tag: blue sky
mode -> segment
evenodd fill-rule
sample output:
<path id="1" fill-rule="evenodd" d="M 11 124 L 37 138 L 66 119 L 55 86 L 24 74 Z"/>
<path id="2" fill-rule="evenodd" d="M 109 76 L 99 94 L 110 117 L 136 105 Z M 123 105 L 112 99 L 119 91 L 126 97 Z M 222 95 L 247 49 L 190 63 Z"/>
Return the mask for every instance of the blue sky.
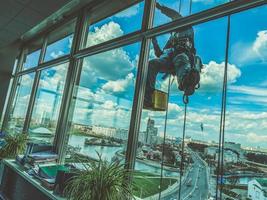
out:
<path id="1" fill-rule="evenodd" d="M 267 62 L 267 27 L 266 23 L 267 15 L 267 6 L 264 6 L 233 15 L 231 19 L 231 30 L 228 72 L 228 90 L 226 126 L 226 141 L 238 142 L 245 146 L 259 146 L 267 148 L 267 109 Z M 128 129 L 130 120 L 130 116 L 140 49 L 140 42 L 125 47 L 96 55 L 84 59 L 82 75 L 78 89 L 78 97 L 82 97 L 76 103 L 73 121 L 77 123 L 111 126 Z M 197 53 L 202 59 L 205 66 L 201 75 L 201 88 L 190 99 L 187 129 L 187 136 L 208 141 L 218 140 L 222 83 L 224 67 L 227 17 L 216 20 L 204 23 L 193 27 L 195 32 L 195 42 Z M 132 32 L 141 28 L 141 21 L 143 14 L 143 2 L 124 11 L 92 25 L 89 30 L 87 46 L 91 46 Z M 183 114 L 182 93 L 177 90 L 176 80 L 171 88 L 167 130 L 168 136 L 180 137 L 182 132 L 182 120 Z M 148 117 L 155 119 L 160 135 L 163 135 L 165 112 L 151 112 L 143 110 L 140 130 L 145 130 Z M 71 38 L 67 38 L 56 46 L 56 42 L 48 52 L 48 59 L 68 53 L 71 42 Z M 192 13 L 198 12 L 226 2 L 222 0 L 193 0 Z M 156 10 L 154 22 L 155 26 L 171 21 Z M 175 9 L 179 9 L 179 3 L 175 0 L 158 1 Z M 162 81 L 159 75 L 157 87 L 165 92 L 167 88 L 167 81 Z M 182 1 L 182 16 L 190 14 L 186 1 Z M 169 34 L 156 37 L 162 47 L 167 41 Z M 50 79 L 60 79 L 59 73 L 50 74 Z M 204 123 L 204 132 L 200 130 L 200 123 Z M 151 58 L 153 58 L 153 52 L 151 48 Z"/>

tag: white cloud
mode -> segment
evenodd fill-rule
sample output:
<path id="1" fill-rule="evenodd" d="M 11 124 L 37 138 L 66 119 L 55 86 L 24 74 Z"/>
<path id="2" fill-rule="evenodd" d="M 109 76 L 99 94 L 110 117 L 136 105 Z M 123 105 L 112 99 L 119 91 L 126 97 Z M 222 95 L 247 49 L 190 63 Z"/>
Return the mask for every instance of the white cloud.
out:
<path id="1" fill-rule="evenodd" d="M 127 91 L 127 90 L 130 86 L 134 86 L 134 75 L 135 74 L 131 73 L 127 75 L 125 79 L 120 79 L 113 81 L 109 81 L 102 86 L 102 89 L 105 91 L 113 93 L 121 93 Z"/>
<path id="2" fill-rule="evenodd" d="M 245 136 L 245 137 L 248 142 L 253 143 L 258 143 L 267 142 L 267 136 L 265 135 L 260 135 L 253 132 L 249 133 Z"/>
<path id="3" fill-rule="evenodd" d="M 131 6 L 131 7 L 127 9 L 122 11 L 115 15 L 115 17 L 120 18 L 129 18 L 134 16 L 138 14 L 140 8 L 140 4 L 136 4 L 138 5 Z"/>
<path id="4" fill-rule="evenodd" d="M 123 35 L 123 32 L 119 24 L 112 21 L 100 27 L 95 27 L 94 30 L 89 32 L 88 35 L 87 46 L 91 46 L 107 41 L 118 37 Z"/>
<path id="5" fill-rule="evenodd" d="M 55 52 L 55 51 L 51 53 L 50 56 L 54 59 L 55 59 L 62 56 L 63 54 L 64 56 L 64 52 L 63 51 L 59 51 Z"/>
<path id="6" fill-rule="evenodd" d="M 109 101 L 105 101 L 104 104 L 101 105 L 102 108 L 108 110 L 114 110 L 115 109 L 116 111 L 117 107 L 117 104 L 112 101 L 108 100 Z"/>
<path id="7" fill-rule="evenodd" d="M 253 62 L 266 62 L 267 52 L 267 30 L 263 30 L 258 32 L 256 37 L 254 41 L 249 43 L 239 42 L 235 43 L 232 47 L 231 51 L 232 55 L 231 56 L 233 61 L 239 64 L 240 65 L 242 65 Z"/>
<path id="8" fill-rule="evenodd" d="M 82 79 L 80 84 L 85 87 L 89 87 L 93 84 L 97 82 L 98 79 L 103 79 L 109 82 L 105 85 L 105 89 L 111 91 L 118 92 L 122 92 L 125 85 L 130 78 L 126 76 L 131 73 L 136 66 L 136 60 L 138 57 L 132 60 L 126 51 L 122 48 L 115 49 L 88 57 L 84 59 Z M 95 32 L 90 32 L 87 43 L 91 45 L 97 44 L 101 42 L 107 41 L 111 39 L 119 36 L 123 34 L 123 32 L 120 27 L 120 25 L 114 22 L 109 22 L 108 24 L 104 24 L 103 26 L 95 28 Z M 127 81 L 123 81 L 126 77 Z"/>
<path id="9" fill-rule="evenodd" d="M 257 53 L 260 58 L 262 58 L 262 60 L 266 60 L 267 54 L 267 30 L 263 30 L 263 31 L 258 32 L 257 37 L 254 43 L 253 42 L 253 46 L 252 49 Z"/>
<path id="10" fill-rule="evenodd" d="M 203 91 L 204 90 L 208 92 L 211 91 L 217 90 L 222 88 L 224 74 L 225 62 L 219 63 L 214 62 L 216 61 L 211 61 L 207 64 L 205 64 L 201 74 L 201 76 L 200 82 L 201 88 L 199 88 Z M 235 65 L 228 63 L 228 77 L 227 75 L 228 80 L 228 84 L 232 84 L 232 83 L 236 82 L 237 78 L 239 78 L 241 75 L 241 71 Z"/>
<path id="11" fill-rule="evenodd" d="M 263 96 L 267 97 L 267 88 L 253 87 L 247 86 L 241 85 L 243 86 L 229 86 L 229 91 L 232 92 L 241 94 L 257 96 Z"/>

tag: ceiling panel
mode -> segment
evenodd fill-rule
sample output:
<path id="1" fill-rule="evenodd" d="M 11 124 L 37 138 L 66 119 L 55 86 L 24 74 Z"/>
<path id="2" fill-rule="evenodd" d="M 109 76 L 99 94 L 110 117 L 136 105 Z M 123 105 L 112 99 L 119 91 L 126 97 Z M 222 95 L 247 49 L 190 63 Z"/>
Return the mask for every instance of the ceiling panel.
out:
<path id="1" fill-rule="evenodd" d="M 12 18 L 16 16 L 24 7 L 24 5 L 22 5 L 14 0 L 7 0 L 3 1 L 4 3 L 1 2 L 0 5 L 1 5 L 0 8 L 0 16 L 6 16 L 10 18 Z"/>
<path id="2" fill-rule="evenodd" d="M 39 22 L 45 18 L 42 16 L 37 12 L 29 8 L 25 8 L 19 15 L 16 15 L 18 16 L 14 19 L 21 22 L 32 27 L 36 25 Z"/>
<path id="3" fill-rule="evenodd" d="M 14 20 L 10 22 L 5 28 L 11 32 L 14 33 L 16 33 L 16 36 L 19 37 L 24 33 L 30 29 L 32 27 L 28 25 L 21 22 L 21 21 Z"/>
<path id="4" fill-rule="evenodd" d="M 14 41 L 20 38 L 22 35 L 30 30 L 53 13 L 72 0 L 1 0 L 0 1 L 0 49 L 5 46 Z"/>
<path id="5" fill-rule="evenodd" d="M 8 23 L 9 23 L 10 19 L 9 17 L 1 16 L 0 17 L 0 32 L 2 28 L 3 30 Z"/>
<path id="6" fill-rule="evenodd" d="M 56 10 L 57 10 L 72 0 L 46 0 L 44 1 L 32 1 L 29 5 L 29 7 L 35 10 L 41 14 L 43 15 L 47 15 L 47 13 L 48 13 L 52 14 L 56 8 Z M 52 5 L 54 6 L 51 6 Z"/>

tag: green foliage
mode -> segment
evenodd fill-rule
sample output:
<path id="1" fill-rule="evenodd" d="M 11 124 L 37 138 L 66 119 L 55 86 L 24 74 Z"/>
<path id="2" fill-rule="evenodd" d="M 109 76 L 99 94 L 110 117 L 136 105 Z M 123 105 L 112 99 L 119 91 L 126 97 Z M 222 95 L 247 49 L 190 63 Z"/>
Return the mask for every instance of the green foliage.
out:
<path id="1" fill-rule="evenodd" d="M 25 134 L 9 134 L 4 137 L 6 143 L 5 144 L 0 150 L 0 159 L 7 158 L 14 158 L 16 155 L 24 153 L 26 147 L 27 141 L 27 135 Z"/>
<path id="2" fill-rule="evenodd" d="M 126 181 L 126 177 L 130 174 L 124 169 L 122 165 L 116 162 L 109 162 L 105 160 L 102 160 L 101 156 L 98 154 L 99 158 L 99 162 L 95 162 L 87 158 L 83 158 L 82 161 L 80 159 L 79 163 L 83 163 L 84 170 L 79 171 L 67 184 L 64 193 L 68 199 L 73 200 L 124 200 L 128 197 L 134 198 L 133 197 L 130 186 Z"/>

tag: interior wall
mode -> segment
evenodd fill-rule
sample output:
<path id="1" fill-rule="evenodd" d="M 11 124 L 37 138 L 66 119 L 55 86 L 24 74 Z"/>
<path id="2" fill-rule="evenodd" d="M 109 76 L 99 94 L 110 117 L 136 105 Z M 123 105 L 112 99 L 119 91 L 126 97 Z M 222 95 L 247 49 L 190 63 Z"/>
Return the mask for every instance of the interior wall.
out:
<path id="1" fill-rule="evenodd" d="M 15 60 L 18 55 L 20 48 L 20 42 L 14 42 L 14 43 L 1 49 L 0 50 L 0 119 L 1 119 L 3 115 L 5 102 L 7 98 L 8 89 L 9 87 L 10 81 L 12 77 L 12 73 L 14 65 Z"/>

